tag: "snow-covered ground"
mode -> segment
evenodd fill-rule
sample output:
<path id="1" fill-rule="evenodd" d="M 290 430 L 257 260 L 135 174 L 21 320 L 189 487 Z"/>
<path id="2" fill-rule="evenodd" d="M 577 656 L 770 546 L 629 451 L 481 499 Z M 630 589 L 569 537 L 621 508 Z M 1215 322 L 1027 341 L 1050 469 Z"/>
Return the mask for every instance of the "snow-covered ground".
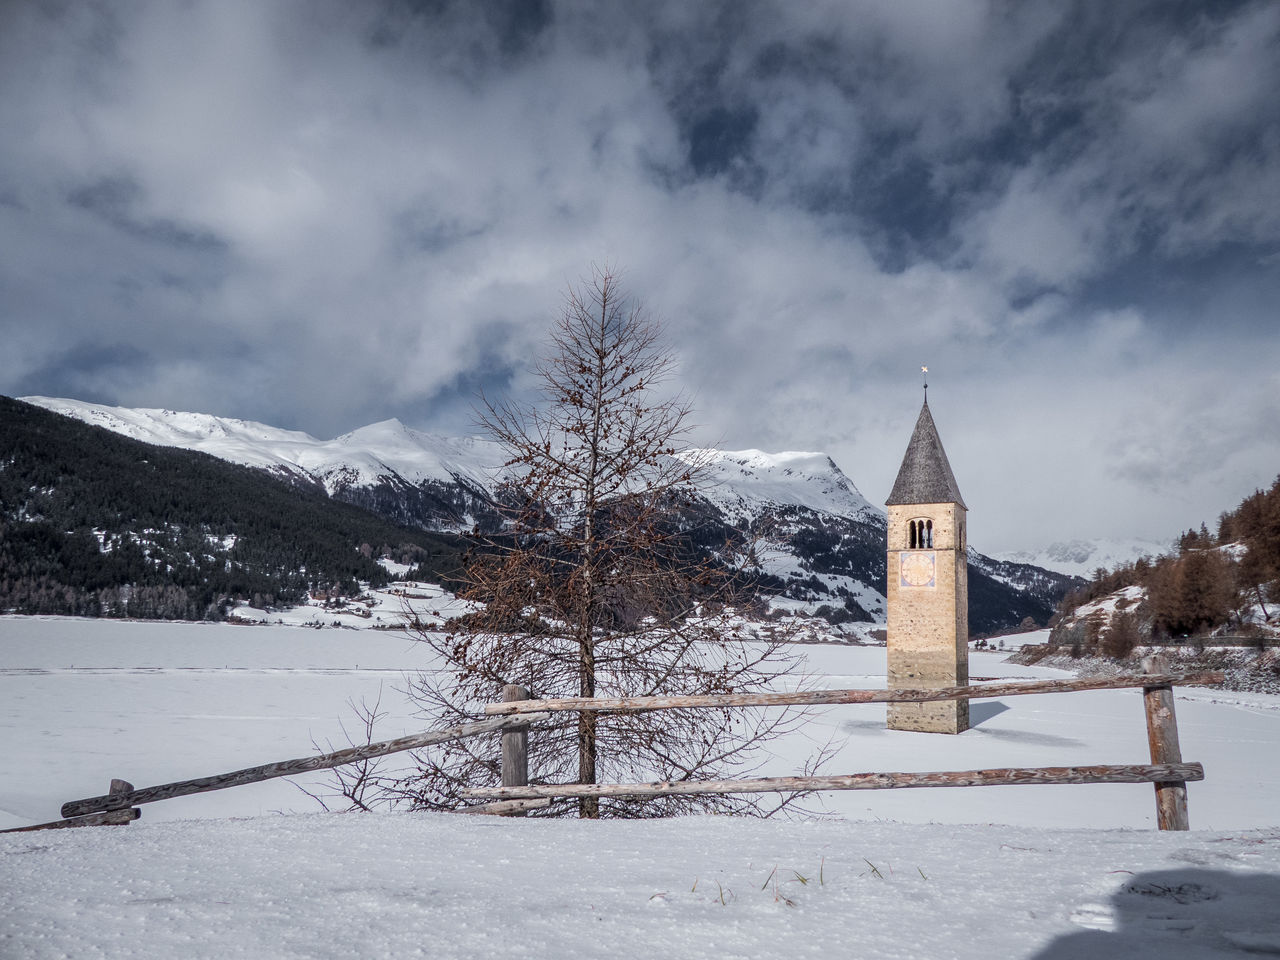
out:
<path id="1" fill-rule="evenodd" d="M 311 754 L 313 742 L 347 746 L 344 728 L 358 734 L 351 703 L 380 701 L 386 716 L 376 735 L 386 740 L 421 728 L 401 690 L 406 672 L 432 668 L 424 650 L 397 632 L 383 631 L 9 617 L 0 617 L 0 728 L 5 731 L 7 767 L 19 774 L 0 782 L 0 828 L 55 819 L 62 801 L 101 793 L 114 776 L 145 786 Z M 829 772 L 966 769 L 991 767 L 1148 762 L 1141 693 L 1129 689 L 973 702 L 974 729 L 956 738 L 885 730 L 883 704 L 815 708 L 803 733 L 778 744 L 768 773 L 794 773 L 811 751 L 833 739 L 840 747 Z M 1205 763 L 1208 779 L 1190 786 L 1192 825 L 1225 830 L 1280 823 L 1274 799 L 1280 792 L 1280 755 L 1266 760 L 1266 745 L 1280 745 L 1280 697 L 1180 687 L 1177 708 L 1184 758 Z M 1149 828 L 1155 808 L 1146 786 L 1100 785 L 1081 787 L 1027 786 L 948 790 L 854 791 L 824 795 L 823 805 L 842 817 L 895 821 Z M 314 810 L 314 802 L 284 780 L 152 804 L 143 814 L 146 821 Z M 818 686 L 883 687 L 885 673 L 884 648 L 807 644 L 799 648 Z M 1003 653 L 972 652 L 974 677 L 1066 677 L 1065 671 L 1005 663 Z M 442 606 L 447 600 L 414 600 L 422 608 Z M 1044 639 L 1042 632 L 1017 636 L 1021 643 Z"/>
<path id="2" fill-rule="evenodd" d="M 224 957 L 483 956 L 760 956 L 838 954 L 892 957 L 1241 956 L 1280 951 L 1280 697 L 1185 689 L 1176 700 L 1184 758 L 1204 763 L 1208 779 L 1189 785 L 1191 834 L 1158 834 L 1150 785 L 1015 787 L 834 793 L 822 798 L 836 820 L 785 822 L 706 817 L 643 823 L 578 823 L 412 814 L 327 815 L 283 780 L 149 805 L 130 827 L 0 835 L 0 956 Z M 386 631 L 0 617 L 0 709 L 6 776 L 0 784 L 0 828 L 56 819 L 62 801 L 102 793 L 113 776 L 144 786 L 312 753 L 312 741 L 344 746 L 343 725 L 355 732 L 349 701 L 382 699 L 385 738 L 418 728 L 399 688 L 404 671 L 431 668 L 419 646 Z M 975 728 L 958 737 L 885 731 L 883 706 L 846 706 L 816 711 L 804 735 L 778 745 L 769 773 L 792 772 L 812 746 L 835 735 L 841 746 L 829 773 L 1147 761 L 1140 693 L 1115 691 L 975 701 Z M 830 686 L 883 686 L 883 648 L 806 646 L 810 670 Z M 1005 664 L 1002 653 L 973 653 L 970 672 L 977 677 L 1064 676 L 1058 671 Z"/>
<path id="3" fill-rule="evenodd" d="M 283 626 L 300 626 L 318 628 L 342 628 L 368 630 L 398 630 L 410 614 L 427 627 L 438 626 L 448 619 L 465 613 L 470 609 L 467 604 L 437 585 L 423 582 L 397 582 L 376 590 L 366 590 L 359 598 L 341 600 L 340 605 L 315 599 L 295 607 L 268 611 L 240 603 L 228 613 L 242 625 Z M 410 568 L 383 558 L 379 563 L 394 575 L 404 575 Z"/>
<path id="4" fill-rule="evenodd" d="M 694 818 L 649 822 L 520 821 L 443 815 L 314 815 L 152 824 L 0 837 L 0 955 L 15 958 L 544 958 L 590 960 L 601 957 L 709 958 L 858 957 L 897 960 L 925 958 L 1213 958 L 1273 955 L 1280 950 L 1280 830 L 1193 834 L 847 822 L 813 823 Z"/>

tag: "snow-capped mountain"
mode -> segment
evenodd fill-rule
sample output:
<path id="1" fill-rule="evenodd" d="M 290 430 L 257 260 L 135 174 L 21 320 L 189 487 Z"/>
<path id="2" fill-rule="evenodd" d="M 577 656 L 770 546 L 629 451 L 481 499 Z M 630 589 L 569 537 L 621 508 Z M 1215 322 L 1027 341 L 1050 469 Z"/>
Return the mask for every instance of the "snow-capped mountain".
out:
<path id="1" fill-rule="evenodd" d="M 491 494 L 502 476 L 503 451 L 496 443 L 480 438 L 453 438 L 412 430 L 395 418 L 372 424 L 330 440 L 320 440 L 304 432 L 286 430 L 251 421 L 160 409 L 115 407 L 59 398 L 25 397 L 21 400 L 147 443 L 196 450 L 229 461 L 320 484 L 332 497 L 389 484 L 400 489 L 454 483 Z M 706 463 L 704 496 L 723 512 L 731 523 L 748 522 L 770 508 L 797 507 L 854 518 L 881 515 L 828 456 L 822 453 L 694 450 L 687 455 Z M 431 527 L 448 528 L 473 519 L 435 517 Z"/>
<path id="2" fill-rule="evenodd" d="M 449 438 L 413 430 L 394 419 L 372 424 L 330 440 L 320 440 L 304 432 L 286 430 L 251 421 L 163 409 L 108 406 L 67 399 L 32 396 L 21 400 L 146 443 L 199 451 L 233 463 L 263 469 L 296 482 L 314 484 L 330 495 L 387 515 L 398 521 L 440 530 L 468 529 L 491 512 L 488 494 L 500 472 L 503 456 L 495 444 L 478 438 Z"/>
<path id="3" fill-rule="evenodd" d="M 707 481 L 703 494 L 731 520 L 747 521 L 760 513 L 761 507 L 787 505 L 850 517 L 861 517 L 883 513 L 865 498 L 831 458 L 822 453 L 802 452 L 767 453 L 757 450 L 732 451 L 694 450 L 688 454 L 707 462 Z"/>
<path id="4" fill-rule="evenodd" d="M 409 429 L 395 419 L 372 424 L 330 440 L 320 440 L 304 432 L 286 430 L 251 421 L 163 409 L 131 408 L 93 404 L 75 400 L 32 396 L 19 399 L 147 443 L 196 450 L 233 462 L 317 480 L 332 494 L 343 485 L 367 485 L 393 475 L 415 484 L 424 480 L 461 479 L 482 487 L 489 485 L 501 462 L 501 453 L 493 443 L 475 438 L 446 438 Z"/>
<path id="5" fill-rule="evenodd" d="M 1139 539 L 1125 540 L 1102 539 L 1094 540 L 1076 540 L 1053 543 L 1037 552 L 1026 551 L 994 554 L 997 559 L 1018 564 L 1027 564 L 1064 574 L 1089 579 L 1098 568 L 1110 570 L 1122 565 L 1131 563 L 1144 556 L 1159 556 L 1169 552 L 1171 544 Z"/>
<path id="6" fill-rule="evenodd" d="M 249 421 L 165 410 L 112 407 L 65 399 L 26 397 L 26 402 L 147 443 L 197 450 L 234 463 L 265 470 L 402 523 L 437 531 L 494 528 L 502 521 L 493 503 L 505 459 L 499 446 L 483 439 L 443 437 L 410 429 L 394 419 L 372 424 L 329 441 Z M 823 453 L 742 451 L 690 451 L 708 466 L 699 528 L 709 550 L 735 532 L 751 536 L 762 573 L 762 587 L 775 597 L 775 606 L 821 614 L 834 624 L 884 621 L 885 512 L 866 499 L 834 461 Z M 971 559 L 971 630 L 979 633 L 1017 624 L 1029 615 L 1043 624 L 1067 579 L 1014 562 L 1003 563 L 975 554 Z"/>

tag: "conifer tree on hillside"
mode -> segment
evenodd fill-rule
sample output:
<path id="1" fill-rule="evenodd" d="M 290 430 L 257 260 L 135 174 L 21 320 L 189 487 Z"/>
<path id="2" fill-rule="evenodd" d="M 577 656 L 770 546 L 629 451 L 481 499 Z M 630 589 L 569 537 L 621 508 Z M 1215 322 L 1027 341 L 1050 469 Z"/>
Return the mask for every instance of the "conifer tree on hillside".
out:
<path id="1" fill-rule="evenodd" d="M 1268 600 L 1275 601 L 1277 585 L 1280 581 L 1280 478 L 1265 492 L 1260 491 L 1245 499 L 1234 514 L 1224 519 L 1238 541 L 1245 544 L 1246 550 L 1238 566 L 1238 583 L 1242 592 L 1252 592 L 1269 620 L 1272 616 L 1265 606 Z"/>
<path id="2" fill-rule="evenodd" d="M 1132 623 L 1120 621 L 1120 615 L 1113 616 L 1109 632 L 1101 635 L 1101 648 L 1108 656 L 1122 656 L 1117 652 L 1129 646 L 1134 627 L 1141 623 L 1141 632 L 1160 638 L 1192 637 L 1227 628 L 1249 632 L 1257 628 L 1249 622 L 1260 612 L 1264 620 L 1274 624 L 1276 603 L 1280 603 L 1280 477 L 1269 489 L 1246 497 L 1236 509 L 1220 514 L 1215 535 L 1203 524 L 1180 535 L 1175 553 L 1152 560 L 1144 558 L 1109 572 L 1096 570 L 1091 581 L 1066 596 L 1059 605 L 1050 642 L 1062 646 L 1085 630 L 1076 617 L 1078 607 L 1132 585 L 1144 587 L 1147 596 Z"/>
<path id="3" fill-rule="evenodd" d="M 689 426 L 688 400 L 662 391 L 674 362 L 657 326 L 623 293 L 613 272 L 597 269 L 582 285 L 568 289 L 563 313 L 551 330 L 547 352 L 537 366 L 543 401 L 537 405 L 486 403 L 480 418 L 488 432 L 507 451 L 509 523 L 505 536 L 492 538 L 468 557 L 462 595 L 482 607 L 455 622 L 452 634 L 417 633 L 443 664 L 441 670 L 417 678 L 411 692 L 434 724 L 446 728 L 473 716 L 479 703 L 499 701 L 504 684 L 519 683 L 539 698 L 724 693 L 761 689 L 793 667 L 778 638 L 756 642 L 733 612 L 742 599 L 724 566 L 696 558 L 680 510 L 697 486 L 702 464 L 683 451 Z M 530 734 L 530 781 L 543 783 L 678 780 L 730 775 L 753 767 L 759 743 L 793 721 L 793 715 L 680 711 L 614 716 L 582 711 Z M 498 783 L 496 742 L 477 739 L 454 744 L 445 752 L 421 757 L 418 775 L 397 788 L 417 806 L 448 809 L 460 805 L 459 789 Z M 759 809 L 751 800 L 717 797 L 682 797 L 656 801 L 587 798 L 554 810 L 584 817 L 661 815 L 691 809 Z"/>
<path id="4" fill-rule="evenodd" d="M 1119 611 L 1111 618 L 1106 631 L 1102 636 L 1100 649 L 1103 655 L 1115 659 L 1126 659 L 1142 641 L 1137 615 L 1130 611 Z"/>

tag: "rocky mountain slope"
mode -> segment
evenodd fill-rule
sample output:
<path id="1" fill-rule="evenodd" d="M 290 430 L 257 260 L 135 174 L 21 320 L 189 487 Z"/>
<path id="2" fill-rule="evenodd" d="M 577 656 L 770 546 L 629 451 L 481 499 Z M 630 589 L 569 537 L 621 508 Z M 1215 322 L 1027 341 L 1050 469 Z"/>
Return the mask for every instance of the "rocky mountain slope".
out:
<path id="1" fill-rule="evenodd" d="M 502 453 L 492 442 L 473 438 L 448 438 L 413 430 L 392 419 L 328 440 L 249 421 L 165 410 L 112 407 L 63 399 L 27 397 L 25 402 L 152 444 L 198 450 L 237 464 L 258 468 L 398 522 L 440 532 L 496 527 L 500 519 L 491 499 L 502 474 Z M 774 607 L 817 613 L 836 625 L 883 622 L 885 610 L 885 513 L 866 499 L 831 459 L 817 452 L 712 451 L 698 528 L 708 547 L 734 531 L 752 537 L 763 572 L 762 587 L 774 597 Z M 970 551 L 970 631 L 979 634 L 1016 626 L 1028 617 L 1043 625 L 1057 600 L 1074 582 L 1070 577 L 1026 564 L 995 560 Z"/>
<path id="2" fill-rule="evenodd" d="M 353 594 L 361 583 L 384 583 L 389 576 L 379 557 L 391 557 L 436 582 L 457 570 L 462 543 L 456 538 L 399 524 L 328 496 L 312 484 L 297 485 L 196 451 L 148 444 L 0 396 L 0 612 L 168 619 L 219 619 L 239 600 L 261 607 L 291 606 L 319 593 Z"/>

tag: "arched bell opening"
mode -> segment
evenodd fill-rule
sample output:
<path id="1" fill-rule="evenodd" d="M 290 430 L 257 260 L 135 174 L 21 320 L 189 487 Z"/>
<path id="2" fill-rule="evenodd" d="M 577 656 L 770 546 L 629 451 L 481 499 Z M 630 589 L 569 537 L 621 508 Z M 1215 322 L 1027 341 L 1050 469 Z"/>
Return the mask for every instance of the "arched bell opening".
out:
<path id="1" fill-rule="evenodd" d="M 908 549 L 932 549 L 934 545 L 932 520 L 927 518 L 921 518 L 908 521 Z"/>

